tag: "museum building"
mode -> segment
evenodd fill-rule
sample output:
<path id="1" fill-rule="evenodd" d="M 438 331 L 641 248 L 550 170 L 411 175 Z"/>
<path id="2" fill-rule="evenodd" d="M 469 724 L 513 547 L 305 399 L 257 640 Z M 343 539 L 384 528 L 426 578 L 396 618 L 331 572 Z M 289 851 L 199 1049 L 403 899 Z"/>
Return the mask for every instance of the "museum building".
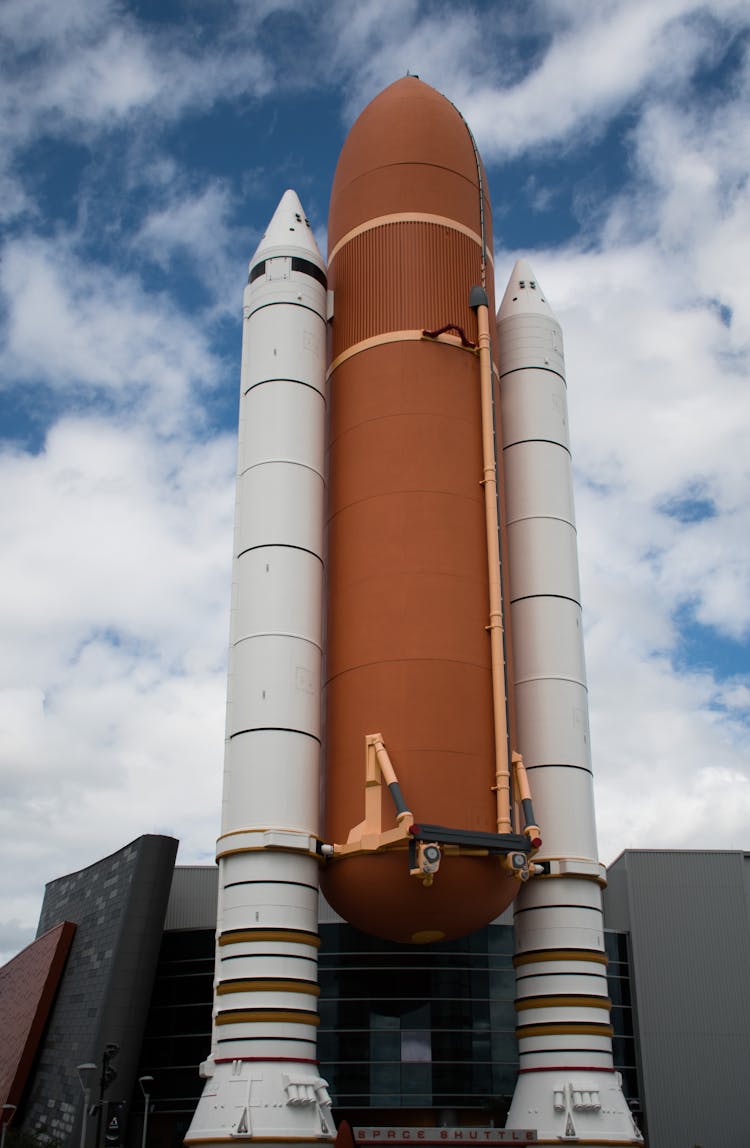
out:
<path id="1" fill-rule="evenodd" d="M 178 1148 L 203 1087 L 197 1069 L 210 1050 L 217 884 L 216 866 L 175 866 L 176 840 L 147 834 L 87 868 L 48 883 L 36 940 L 0 971 L 0 1091 L 3 1105 L 15 1106 L 14 1126 L 63 1148 L 100 1144 L 140 1146 L 148 1104 L 148 1148 Z M 625 851 L 610 868 L 605 903 L 605 933 L 616 1067 L 651 1148 L 669 1148 L 678 1143 L 737 1148 L 747 1143 L 743 1082 L 750 1078 L 750 855 L 739 852 L 637 851 Z M 366 935 L 344 922 L 322 901 L 320 919 L 318 1052 L 322 1074 L 329 1082 L 336 1118 L 355 1126 L 503 1126 L 518 1069 L 515 1025 L 512 912 L 466 938 L 420 946 L 386 942 Z M 118 1047 L 107 1060 L 112 1077 L 99 1106 L 102 1057 L 108 1045 Z"/>

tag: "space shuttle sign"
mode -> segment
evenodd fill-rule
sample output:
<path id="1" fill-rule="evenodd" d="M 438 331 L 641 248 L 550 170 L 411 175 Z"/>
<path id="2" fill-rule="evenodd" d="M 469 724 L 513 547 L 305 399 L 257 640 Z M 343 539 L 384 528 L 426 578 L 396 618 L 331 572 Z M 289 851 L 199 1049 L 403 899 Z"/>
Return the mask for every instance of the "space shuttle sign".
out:
<path id="1" fill-rule="evenodd" d="M 464 1143 L 481 1144 L 533 1144 L 538 1142 L 536 1130 L 516 1129 L 505 1129 L 489 1127 L 362 1127 L 353 1129 L 353 1137 L 355 1142 L 369 1145 L 382 1143 L 397 1144 L 411 1144 L 418 1141 L 424 1144 Z"/>

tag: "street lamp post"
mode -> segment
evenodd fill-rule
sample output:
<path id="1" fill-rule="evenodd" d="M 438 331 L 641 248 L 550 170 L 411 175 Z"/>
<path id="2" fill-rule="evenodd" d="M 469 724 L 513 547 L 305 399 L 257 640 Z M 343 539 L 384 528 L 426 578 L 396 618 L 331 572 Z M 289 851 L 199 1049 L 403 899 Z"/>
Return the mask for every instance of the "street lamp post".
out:
<path id="1" fill-rule="evenodd" d="M 17 1106 L 12 1104 L 2 1104 L 2 1131 L 0 1135 L 0 1148 L 5 1148 L 5 1142 L 7 1127 L 10 1123 L 16 1111 Z"/>
<path id="2" fill-rule="evenodd" d="M 144 1113 L 141 1148 L 146 1148 L 148 1121 L 149 1114 L 151 1089 L 154 1078 L 150 1075 L 139 1076 L 139 1083 L 144 1099 Z"/>
<path id="3" fill-rule="evenodd" d="M 103 1111 L 105 1092 L 109 1086 L 117 1076 L 117 1071 L 111 1062 L 117 1056 L 120 1047 L 118 1043 L 111 1042 L 106 1044 L 101 1057 L 101 1071 L 99 1081 L 99 1100 L 98 1104 L 95 1148 L 101 1148 Z"/>
<path id="4" fill-rule="evenodd" d="M 77 1072 L 83 1095 L 83 1110 L 80 1139 L 80 1148 L 85 1148 L 86 1142 L 87 1123 L 90 1103 L 90 1086 L 86 1082 L 85 1073 L 97 1070 L 97 1065 L 91 1061 L 77 1066 Z"/>

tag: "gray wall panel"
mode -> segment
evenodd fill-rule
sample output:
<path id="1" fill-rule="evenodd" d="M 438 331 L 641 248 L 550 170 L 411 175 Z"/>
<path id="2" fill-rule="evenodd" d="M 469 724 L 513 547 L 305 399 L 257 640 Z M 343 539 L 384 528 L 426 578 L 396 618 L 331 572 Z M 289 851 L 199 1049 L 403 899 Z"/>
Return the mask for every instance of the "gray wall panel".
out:
<path id="1" fill-rule="evenodd" d="M 674 1148 L 699 1144 L 704 1148 L 747 1148 L 750 1138 L 747 1096 L 750 1079 L 750 932 L 748 920 L 748 866 L 745 854 L 725 852 L 627 851 L 612 866 L 611 924 L 622 921 L 623 887 L 626 883 L 633 965 L 632 973 L 637 1001 L 644 1104 L 647 1117 L 649 1148 Z"/>
<path id="2" fill-rule="evenodd" d="M 629 913 L 627 869 L 627 854 L 622 853 L 608 869 L 607 878 L 608 884 L 603 899 L 603 905 L 605 916 L 605 927 L 611 929 L 623 932 L 628 932 L 630 928 Z"/>

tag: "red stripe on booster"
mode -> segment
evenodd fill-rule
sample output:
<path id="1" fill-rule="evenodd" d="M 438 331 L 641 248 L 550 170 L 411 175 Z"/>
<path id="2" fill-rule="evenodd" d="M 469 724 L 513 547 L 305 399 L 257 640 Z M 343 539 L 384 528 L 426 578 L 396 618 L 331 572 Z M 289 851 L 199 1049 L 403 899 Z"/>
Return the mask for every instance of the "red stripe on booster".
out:
<path id="1" fill-rule="evenodd" d="M 289 1057 L 267 1056 L 242 1056 L 240 1057 L 229 1057 L 215 1058 L 215 1063 L 231 1063 L 238 1060 L 244 1062 L 288 1063 L 312 1064 L 317 1067 L 319 1063 L 317 1059 L 309 1058 Z"/>
<path id="2" fill-rule="evenodd" d="M 593 1072 L 613 1073 L 618 1070 L 613 1067 L 608 1067 L 588 1065 L 563 1065 L 531 1067 L 519 1069 L 519 1074 L 542 1072 L 578 1071 Z"/>

